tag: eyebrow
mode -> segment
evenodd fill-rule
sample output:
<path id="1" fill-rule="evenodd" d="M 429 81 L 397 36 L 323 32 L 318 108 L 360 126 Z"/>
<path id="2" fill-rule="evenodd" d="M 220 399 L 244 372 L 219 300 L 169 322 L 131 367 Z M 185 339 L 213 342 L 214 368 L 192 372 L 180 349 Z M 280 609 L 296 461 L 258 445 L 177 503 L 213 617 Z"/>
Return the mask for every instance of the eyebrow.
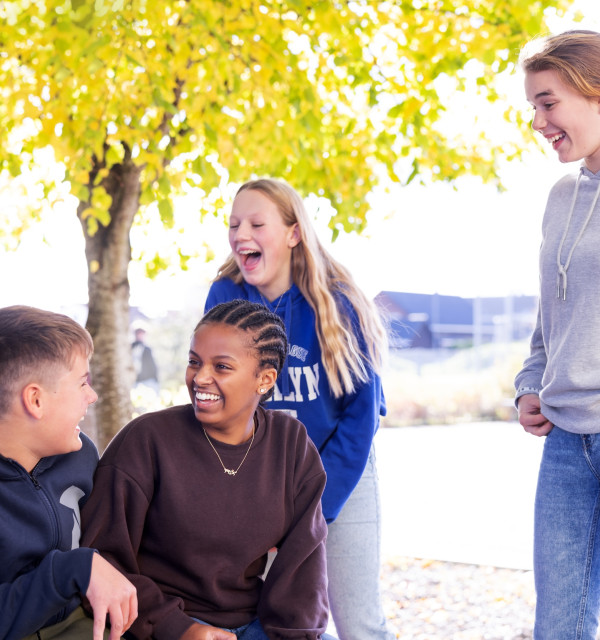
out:
<path id="1" fill-rule="evenodd" d="M 536 94 L 534 98 L 537 99 L 542 98 L 540 97 L 552 96 L 554 95 L 552 90 L 548 89 L 546 90 L 545 90 Z"/>
<path id="2" fill-rule="evenodd" d="M 237 359 L 233 356 L 225 354 L 221 355 L 217 355 L 213 356 L 213 359 L 225 359 L 234 361 Z M 193 350 L 189 350 L 189 355 L 192 355 L 196 357 L 200 356 L 195 352 Z"/>
<path id="3" fill-rule="evenodd" d="M 248 218 L 254 218 L 258 216 L 262 215 L 263 211 L 259 209 L 260 210 L 253 210 L 246 214 L 247 219 Z M 232 213 L 229 216 L 230 220 L 232 218 L 238 218 L 239 216 Z M 245 214 L 241 214 L 242 216 Z"/>

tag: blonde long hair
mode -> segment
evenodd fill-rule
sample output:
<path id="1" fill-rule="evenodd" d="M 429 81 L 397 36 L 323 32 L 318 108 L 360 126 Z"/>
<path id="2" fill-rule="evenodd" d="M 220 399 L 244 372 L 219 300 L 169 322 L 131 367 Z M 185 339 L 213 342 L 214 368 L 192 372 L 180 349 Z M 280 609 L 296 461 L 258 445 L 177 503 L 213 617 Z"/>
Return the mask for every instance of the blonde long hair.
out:
<path id="1" fill-rule="evenodd" d="M 286 226 L 298 225 L 300 241 L 292 250 L 291 269 L 292 279 L 315 313 L 315 327 L 322 354 L 322 361 L 330 387 L 335 397 L 354 392 L 358 382 L 368 382 L 370 370 L 380 374 L 383 356 L 387 348 L 387 337 L 382 320 L 376 307 L 357 286 L 348 270 L 332 257 L 321 244 L 311 223 L 302 200 L 295 190 L 283 182 L 271 179 L 260 179 L 247 182 L 241 186 L 236 195 L 245 190 L 258 190 L 276 204 Z M 216 280 L 228 278 L 241 285 L 243 278 L 234 258 L 231 254 L 219 269 Z M 347 299 L 355 312 L 364 341 L 366 349 L 361 349 L 352 320 L 335 302 L 341 295 Z"/>

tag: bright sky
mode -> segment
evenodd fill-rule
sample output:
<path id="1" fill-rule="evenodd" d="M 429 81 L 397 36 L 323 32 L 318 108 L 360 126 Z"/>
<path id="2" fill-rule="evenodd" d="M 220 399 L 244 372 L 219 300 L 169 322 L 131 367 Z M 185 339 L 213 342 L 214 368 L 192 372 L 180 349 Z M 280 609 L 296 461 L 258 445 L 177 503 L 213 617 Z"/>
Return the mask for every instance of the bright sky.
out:
<path id="1" fill-rule="evenodd" d="M 374 199 L 366 236 L 342 236 L 331 246 L 324 223 L 317 221 L 321 238 L 335 257 L 351 269 L 360 286 L 372 297 L 382 290 L 389 290 L 469 296 L 536 294 L 538 285 L 537 264 L 541 221 L 549 188 L 560 176 L 577 167 L 561 165 L 551 153 L 536 152 L 529 159 L 510 165 L 502 175 L 507 191 L 499 195 L 492 186 L 484 186 L 474 179 L 463 179 L 454 187 L 440 184 L 427 187 L 400 188 L 390 196 Z M 29 233 L 17 253 L 5 253 L 0 247 L 0 306 L 21 303 L 55 310 L 87 302 L 87 272 L 82 234 L 75 216 L 73 200 L 67 199 L 63 208 Z M 164 275 L 151 282 L 140 276 L 135 266 L 131 269 L 132 305 L 141 306 L 150 316 L 192 304 L 199 294 L 199 287 L 210 280 L 229 251 L 226 229 L 222 224 L 208 217 L 203 225 L 188 228 L 182 242 L 208 242 L 217 257 L 208 265 L 199 260 L 190 272 L 175 277 Z M 582 0 L 577 3 L 588 19 L 578 27 L 600 30 L 600 6 L 597 0 Z M 476 105 L 458 104 L 456 113 L 474 111 Z M 490 127 L 500 130 L 504 123 L 491 114 Z M 570 28 L 570 23 L 556 23 L 551 29 L 558 31 Z M 522 93 L 522 82 L 513 78 L 515 93 Z M 147 236 L 147 242 L 157 242 L 156 237 Z"/>

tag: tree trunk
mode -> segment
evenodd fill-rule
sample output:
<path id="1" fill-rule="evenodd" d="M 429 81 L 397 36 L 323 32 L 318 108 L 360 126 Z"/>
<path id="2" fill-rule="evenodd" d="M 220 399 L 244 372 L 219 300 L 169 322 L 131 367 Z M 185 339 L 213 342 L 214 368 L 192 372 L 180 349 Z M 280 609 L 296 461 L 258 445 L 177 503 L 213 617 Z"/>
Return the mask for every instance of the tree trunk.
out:
<path id="1" fill-rule="evenodd" d="M 90 234 L 86 218 L 82 219 L 81 215 L 90 204 L 81 202 L 78 208 L 78 214 L 84 230 L 88 268 L 89 309 L 87 327 L 94 341 L 95 352 L 91 362 L 92 385 L 100 397 L 95 405 L 92 422 L 96 427 L 96 443 L 101 453 L 110 440 L 132 417 L 132 407 L 130 393 L 134 380 L 134 373 L 129 334 L 129 295 L 128 268 L 131 258 L 131 250 L 129 236 L 134 217 L 139 208 L 141 168 L 136 166 L 130 159 L 125 159 L 122 164 L 113 165 L 101 185 L 112 198 L 109 226 L 99 225 L 95 233 Z M 90 185 L 94 185 L 94 178 L 101 166 L 97 161 L 90 177 Z"/>

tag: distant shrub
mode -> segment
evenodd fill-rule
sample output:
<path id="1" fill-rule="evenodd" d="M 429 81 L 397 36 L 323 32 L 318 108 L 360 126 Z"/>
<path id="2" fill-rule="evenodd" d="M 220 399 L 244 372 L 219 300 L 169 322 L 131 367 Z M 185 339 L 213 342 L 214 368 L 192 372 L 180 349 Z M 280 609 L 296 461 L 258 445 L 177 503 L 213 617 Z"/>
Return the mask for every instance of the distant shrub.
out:
<path id="1" fill-rule="evenodd" d="M 382 378 L 387 406 L 387 415 L 381 423 L 386 427 L 393 427 L 426 424 L 446 424 L 469 421 L 496 420 L 512 420 L 516 418 L 513 400 L 514 393 L 513 380 L 528 352 L 528 344 L 519 342 L 499 345 L 494 344 L 457 351 L 446 351 L 420 350 L 400 351 L 393 355 Z"/>

